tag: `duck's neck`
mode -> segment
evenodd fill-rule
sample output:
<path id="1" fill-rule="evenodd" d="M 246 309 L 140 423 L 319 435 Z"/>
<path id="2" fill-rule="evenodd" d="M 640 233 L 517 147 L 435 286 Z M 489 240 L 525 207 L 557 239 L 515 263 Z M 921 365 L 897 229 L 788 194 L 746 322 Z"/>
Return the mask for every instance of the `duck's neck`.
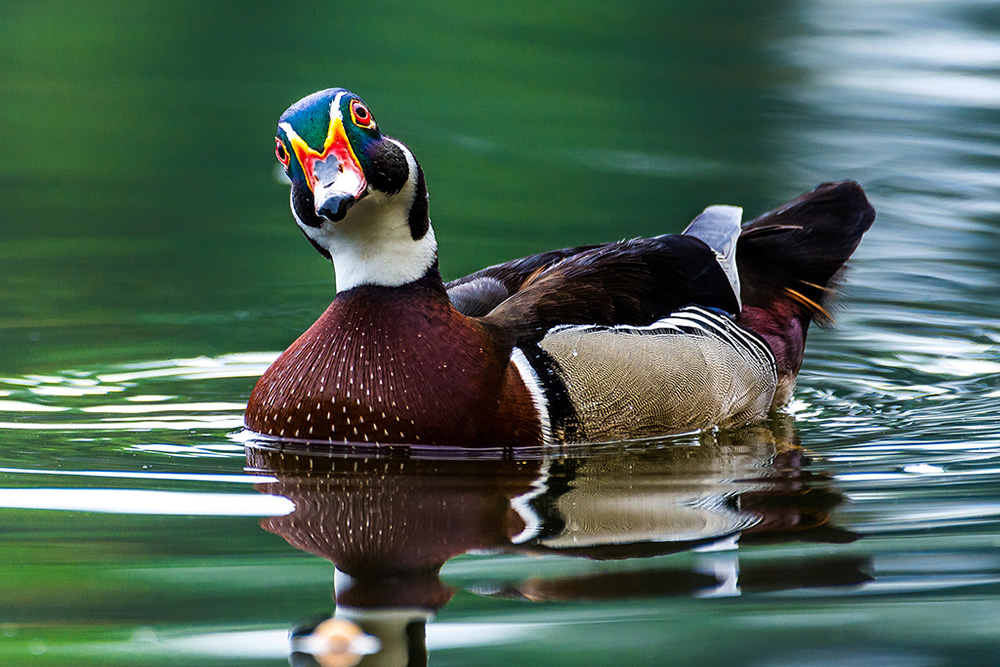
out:
<path id="1" fill-rule="evenodd" d="M 416 240 L 410 237 L 407 225 L 399 225 L 397 220 L 392 220 L 386 225 L 384 218 L 363 233 L 346 233 L 338 236 L 328 247 L 335 268 L 336 286 L 338 294 L 362 285 L 397 287 L 418 281 L 429 272 L 437 273 L 437 247 L 434 232 L 429 226 L 423 237 Z"/>
<path id="2" fill-rule="evenodd" d="M 411 176 L 397 193 L 385 193 L 374 189 L 353 207 L 348 217 L 332 226 L 325 244 L 335 267 L 337 293 L 362 285 L 397 287 L 420 280 L 429 273 L 437 274 L 437 247 L 435 235 L 429 220 L 427 192 L 423 172 L 409 151 L 405 149 L 404 154 L 409 162 Z"/>

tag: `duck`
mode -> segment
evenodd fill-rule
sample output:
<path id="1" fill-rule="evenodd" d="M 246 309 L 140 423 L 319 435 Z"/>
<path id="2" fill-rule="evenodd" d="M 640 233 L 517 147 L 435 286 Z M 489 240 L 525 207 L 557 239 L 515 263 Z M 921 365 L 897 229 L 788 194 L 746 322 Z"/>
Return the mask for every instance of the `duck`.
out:
<path id="1" fill-rule="evenodd" d="M 790 399 L 803 358 L 809 324 L 827 325 L 845 266 L 876 216 L 861 186 L 853 181 L 828 182 L 746 223 L 738 206 L 710 205 L 680 233 L 564 248 L 494 265 L 448 283 L 442 280 L 424 170 L 407 145 L 383 133 L 367 103 L 346 88 L 331 88 L 308 95 L 288 108 L 276 123 L 275 154 L 289 182 L 291 214 L 303 235 L 334 268 L 336 293 L 328 309 L 267 368 L 251 392 L 243 420 L 248 433 L 265 438 L 312 443 L 511 448 L 565 443 L 628 440 L 760 422 Z"/>

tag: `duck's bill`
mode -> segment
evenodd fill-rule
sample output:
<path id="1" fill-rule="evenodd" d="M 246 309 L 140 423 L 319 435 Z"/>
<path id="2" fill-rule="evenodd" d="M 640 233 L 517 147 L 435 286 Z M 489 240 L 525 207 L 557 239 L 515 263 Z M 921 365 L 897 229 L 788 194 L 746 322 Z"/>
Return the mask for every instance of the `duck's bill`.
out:
<path id="1" fill-rule="evenodd" d="M 333 222 L 341 221 L 346 215 L 351 206 L 363 197 L 367 191 L 366 183 L 362 173 L 345 168 L 342 172 L 337 172 L 335 178 L 329 181 L 321 177 L 316 180 L 313 190 L 316 214 Z"/>
<path id="2" fill-rule="evenodd" d="M 342 220 L 351 206 L 367 193 L 367 182 L 362 167 L 339 118 L 331 120 L 329 132 L 322 151 L 315 150 L 299 137 L 287 123 L 280 126 L 289 138 L 297 160 L 301 166 L 314 199 L 316 214 L 334 222 Z"/>

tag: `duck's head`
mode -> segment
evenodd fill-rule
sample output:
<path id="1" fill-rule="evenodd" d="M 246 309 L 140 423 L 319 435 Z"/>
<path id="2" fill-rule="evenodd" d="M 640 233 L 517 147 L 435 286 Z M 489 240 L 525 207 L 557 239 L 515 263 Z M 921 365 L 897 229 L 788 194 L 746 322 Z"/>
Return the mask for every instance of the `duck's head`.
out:
<path id="1" fill-rule="evenodd" d="M 277 121 L 276 155 L 291 183 L 291 209 L 298 225 L 319 252 L 334 262 L 338 293 L 362 284 L 397 286 L 417 280 L 436 265 L 436 244 L 428 217 L 427 193 L 421 168 L 409 149 L 403 143 L 382 134 L 369 108 L 358 96 L 347 90 L 336 87 L 309 95 L 288 108 Z"/>

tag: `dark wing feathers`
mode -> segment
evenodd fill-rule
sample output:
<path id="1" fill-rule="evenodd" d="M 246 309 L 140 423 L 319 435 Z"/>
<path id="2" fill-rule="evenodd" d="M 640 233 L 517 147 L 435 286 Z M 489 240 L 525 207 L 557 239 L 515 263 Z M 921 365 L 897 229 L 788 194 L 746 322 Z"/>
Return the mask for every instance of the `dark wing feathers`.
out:
<path id="1" fill-rule="evenodd" d="M 481 316 L 487 313 L 520 289 L 526 280 L 567 257 L 602 246 L 591 245 L 555 250 L 487 267 L 467 276 L 449 282 L 445 285 L 449 296 L 455 308 L 464 314 L 471 316 Z"/>
<path id="2" fill-rule="evenodd" d="M 522 343 L 540 338 L 548 329 L 561 324 L 646 325 L 690 303 L 719 308 L 735 314 L 738 307 L 727 278 L 708 246 L 696 238 L 678 235 L 654 239 L 637 239 L 588 248 L 567 254 L 553 263 L 527 258 L 525 266 L 535 265 L 531 271 L 523 271 L 517 275 L 524 278 L 518 289 L 486 315 L 482 319 L 514 334 L 515 341 Z"/>
<path id="3" fill-rule="evenodd" d="M 447 284 L 449 296 L 457 309 L 511 333 L 518 344 L 539 338 L 552 327 L 562 324 L 645 325 L 691 303 L 735 313 L 740 309 L 728 280 L 710 248 L 699 239 L 681 234 L 556 250 L 493 266 Z M 857 182 L 825 183 L 781 207 L 743 225 L 737 245 L 736 256 L 744 305 L 767 310 L 780 301 L 793 302 L 807 311 L 807 318 L 825 315 L 824 305 L 836 284 L 838 273 L 874 220 L 874 212 Z"/>

